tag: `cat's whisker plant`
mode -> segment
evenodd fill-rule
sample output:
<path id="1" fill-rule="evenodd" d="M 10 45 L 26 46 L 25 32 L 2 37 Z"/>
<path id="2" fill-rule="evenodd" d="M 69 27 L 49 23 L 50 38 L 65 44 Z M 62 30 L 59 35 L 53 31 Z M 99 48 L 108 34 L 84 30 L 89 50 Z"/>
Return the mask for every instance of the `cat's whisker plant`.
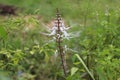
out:
<path id="1" fill-rule="evenodd" d="M 53 39 L 49 41 L 51 42 L 52 41 L 56 41 L 57 46 L 57 50 L 55 51 L 55 55 L 58 53 L 60 56 L 63 70 L 65 76 L 67 76 L 67 69 L 65 57 L 65 53 L 67 49 L 67 48 L 64 47 L 63 43 L 62 43 L 64 39 L 70 40 L 68 39 L 72 38 L 70 36 L 70 34 L 68 34 L 67 30 L 71 28 L 70 27 L 66 27 L 63 20 L 62 19 L 58 9 L 57 8 L 56 17 L 54 21 L 53 26 L 52 28 L 48 28 L 48 31 L 51 33 L 47 34 L 49 33 L 45 33 L 41 32 L 41 34 L 49 36 L 52 36 L 53 38 Z M 46 44 L 50 44 L 48 43 L 50 42 L 46 43 Z"/>
<path id="2" fill-rule="evenodd" d="M 55 57 L 59 55 L 58 54 L 60 55 L 62 66 L 64 73 L 65 76 L 67 76 L 67 68 L 66 63 L 65 54 L 68 50 L 74 52 L 78 53 L 78 51 L 68 48 L 69 47 L 65 44 L 63 44 L 64 40 L 70 40 L 72 38 L 79 37 L 81 32 L 81 31 L 76 32 L 72 32 L 68 33 L 67 30 L 71 29 L 73 27 L 66 27 L 64 21 L 65 20 L 62 20 L 61 16 L 58 10 L 57 9 L 56 17 L 54 21 L 53 23 L 52 21 L 52 28 L 46 27 L 48 32 L 50 33 L 46 33 L 40 32 L 40 33 L 47 36 L 52 37 L 52 40 L 48 41 L 45 45 L 44 43 L 44 46 L 47 45 L 52 42 L 56 41 L 57 46 L 57 50 L 55 50 Z"/>
<path id="3" fill-rule="evenodd" d="M 67 76 L 67 70 L 65 58 L 65 55 L 62 44 L 62 39 L 63 37 L 69 39 L 69 35 L 66 30 L 69 29 L 64 26 L 64 22 L 63 22 L 60 14 L 58 10 L 57 8 L 57 10 L 56 17 L 54 27 L 53 25 L 53 29 L 51 33 L 55 33 L 54 34 L 56 37 L 56 42 L 59 54 L 60 54 L 62 66 L 64 73 L 65 76 Z"/>

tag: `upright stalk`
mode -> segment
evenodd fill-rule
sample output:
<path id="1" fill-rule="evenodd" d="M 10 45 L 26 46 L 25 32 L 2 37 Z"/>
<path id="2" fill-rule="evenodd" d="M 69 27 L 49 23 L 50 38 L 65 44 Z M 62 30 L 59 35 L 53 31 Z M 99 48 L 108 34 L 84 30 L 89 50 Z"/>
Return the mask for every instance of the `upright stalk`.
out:
<path id="1" fill-rule="evenodd" d="M 63 48 L 61 42 L 62 36 L 61 38 L 62 34 L 60 27 L 62 26 L 61 23 L 61 17 L 59 16 L 61 16 L 57 8 L 56 21 L 55 23 L 57 28 L 56 37 L 56 41 L 58 48 L 59 53 L 61 58 L 62 66 L 64 73 L 65 76 L 67 76 L 66 68 L 66 64 L 65 57 L 63 52 Z"/>

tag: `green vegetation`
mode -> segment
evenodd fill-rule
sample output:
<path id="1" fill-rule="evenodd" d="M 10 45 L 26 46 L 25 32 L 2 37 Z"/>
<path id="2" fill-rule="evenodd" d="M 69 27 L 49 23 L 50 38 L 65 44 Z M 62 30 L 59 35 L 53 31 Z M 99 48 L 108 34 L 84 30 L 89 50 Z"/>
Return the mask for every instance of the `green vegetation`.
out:
<path id="1" fill-rule="evenodd" d="M 17 15 L 8 15 L 4 16 L 0 15 L 0 80 L 120 80 L 120 23 L 120 0 L 58 0 L 20 0 L 22 1 L 16 0 L 0 0 L 0 4 L 13 5 L 17 7 L 17 12 L 16 10 Z M 52 28 L 51 21 L 55 18 L 56 8 L 59 8 L 63 19 L 64 19 L 66 25 L 70 25 L 72 28 L 67 32 L 71 33 L 71 32 L 75 33 L 80 32 L 78 37 L 72 38 L 69 40 L 62 42 L 69 48 L 66 53 L 66 59 L 68 70 L 68 76 L 65 78 L 61 66 L 60 56 L 55 54 L 56 46 L 55 42 L 51 42 L 47 44 L 52 38 L 41 34 L 41 32 L 46 32 L 46 26 L 50 24 Z"/>

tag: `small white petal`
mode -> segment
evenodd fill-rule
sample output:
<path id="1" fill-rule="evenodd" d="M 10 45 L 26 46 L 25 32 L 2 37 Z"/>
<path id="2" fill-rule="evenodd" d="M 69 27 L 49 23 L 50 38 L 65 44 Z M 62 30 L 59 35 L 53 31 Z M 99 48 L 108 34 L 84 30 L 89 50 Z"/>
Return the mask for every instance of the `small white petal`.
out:
<path id="1" fill-rule="evenodd" d="M 48 35 L 51 36 L 56 34 L 56 30 L 54 30 Z"/>
<path id="2" fill-rule="evenodd" d="M 66 44 L 64 47 L 65 51 L 69 50 L 68 49 Z"/>
<path id="3" fill-rule="evenodd" d="M 56 40 L 56 37 L 53 37 L 53 40 Z"/>
<path id="4" fill-rule="evenodd" d="M 64 36 L 67 37 L 70 35 L 65 31 L 63 31 Z"/>
<path id="5" fill-rule="evenodd" d="M 67 30 L 71 28 L 72 27 L 68 27 L 66 28 L 65 26 L 65 30 Z"/>
<path id="6" fill-rule="evenodd" d="M 55 26 L 53 26 L 51 30 L 57 30 L 57 27 Z"/>
<path id="7" fill-rule="evenodd" d="M 63 27 L 60 27 L 60 29 L 63 33 L 64 30 Z"/>
<path id="8" fill-rule="evenodd" d="M 54 56 L 55 60 L 58 56 L 58 50 L 55 50 Z"/>

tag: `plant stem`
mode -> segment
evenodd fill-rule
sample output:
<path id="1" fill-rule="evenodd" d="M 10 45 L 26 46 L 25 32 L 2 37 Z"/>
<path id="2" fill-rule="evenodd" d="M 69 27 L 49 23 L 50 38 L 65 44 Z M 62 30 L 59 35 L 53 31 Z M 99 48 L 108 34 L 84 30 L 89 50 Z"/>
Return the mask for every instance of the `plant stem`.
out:
<path id="1" fill-rule="evenodd" d="M 66 67 L 66 62 L 64 57 L 63 48 L 61 45 L 61 36 L 60 23 L 61 23 L 60 20 L 61 20 L 60 15 L 58 9 L 57 10 L 57 16 L 56 14 L 57 18 L 57 26 L 58 30 L 57 28 L 57 34 L 56 38 L 58 46 L 58 50 L 61 58 L 62 66 L 64 73 L 65 76 L 67 76 Z"/>

